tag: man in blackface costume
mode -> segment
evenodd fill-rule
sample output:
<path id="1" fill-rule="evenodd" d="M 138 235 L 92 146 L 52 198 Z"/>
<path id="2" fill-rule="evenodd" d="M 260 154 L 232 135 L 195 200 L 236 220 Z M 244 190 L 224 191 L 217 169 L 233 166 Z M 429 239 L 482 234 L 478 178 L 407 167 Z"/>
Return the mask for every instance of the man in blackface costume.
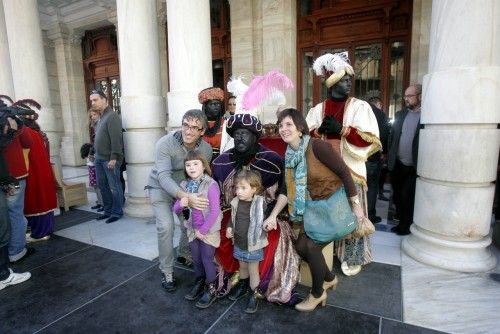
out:
<path id="1" fill-rule="evenodd" d="M 367 205 L 366 194 L 367 188 L 365 163 L 368 157 L 374 153 L 379 151 L 381 147 L 378 124 L 375 116 L 370 106 L 367 102 L 349 96 L 352 86 L 352 78 L 355 72 L 349 62 L 347 51 L 335 54 L 325 54 L 314 61 L 313 68 L 317 75 L 321 75 L 326 78 L 325 82 L 330 96 L 327 100 L 318 104 L 309 111 L 306 120 L 312 136 L 318 137 L 328 141 L 339 151 L 344 161 L 350 169 L 353 179 L 357 186 L 361 204 L 367 217 Z M 341 263 L 342 270 L 347 276 L 359 274 L 362 265 L 370 263 L 372 259 L 368 237 L 338 241 L 337 255 Z"/>
<path id="2" fill-rule="evenodd" d="M 264 218 L 273 209 L 283 181 L 284 165 L 284 159 L 273 151 L 258 143 L 262 130 L 262 125 L 257 118 L 248 114 L 235 114 L 227 119 L 226 131 L 234 140 L 234 147 L 224 152 L 212 162 L 213 177 L 219 184 L 221 191 L 221 205 L 224 213 L 221 232 L 221 243 L 216 253 L 216 258 L 226 273 L 232 273 L 238 270 L 238 261 L 233 258 L 232 241 L 226 238 L 226 227 L 231 214 L 230 203 L 236 195 L 235 188 L 236 188 L 235 179 L 239 171 L 246 169 L 257 171 L 261 174 L 264 191 L 263 195 L 267 204 L 267 208 Z M 279 220 L 278 229 L 268 232 L 268 245 L 264 250 L 264 260 L 260 262 L 259 269 L 261 282 L 259 288 L 250 292 L 257 298 L 261 297 L 264 292 L 267 299 L 274 302 L 287 303 L 291 301 L 292 291 L 298 280 L 299 258 L 292 246 L 292 230 L 287 221 Z M 249 289 L 248 279 L 242 279 L 234 286 L 230 294 L 234 299 L 238 299 L 248 293 Z"/>
<path id="3" fill-rule="evenodd" d="M 202 90 L 198 96 L 199 103 L 202 104 L 202 110 L 205 114 L 208 121 L 208 127 L 204 134 L 203 139 L 212 146 L 213 152 L 213 158 L 216 158 L 220 153 L 222 132 L 224 121 L 224 91 L 217 87 L 211 87 Z"/>

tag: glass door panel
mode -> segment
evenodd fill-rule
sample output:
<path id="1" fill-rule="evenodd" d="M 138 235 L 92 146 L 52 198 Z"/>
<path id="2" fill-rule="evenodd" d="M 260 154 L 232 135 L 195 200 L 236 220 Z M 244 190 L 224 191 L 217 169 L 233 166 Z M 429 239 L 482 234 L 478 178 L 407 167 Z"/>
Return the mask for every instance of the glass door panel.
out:
<path id="1" fill-rule="evenodd" d="M 313 107 L 313 91 L 314 73 L 312 67 L 313 61 L 314 59 L 312 51 L 308 51 L 303 53 L 302 58 L 302 91 L 301 110 L 306 115 L 309 109 Z"/>
<path id="2" fill-rule="evenodd" d="M 379 97 L 381 93 L 382 45 L 381 43 L 376 43 L 374 44 L 359 46 L 355 48 L 355 61 L 354 65 L 355 79 L 355 87 L 354 96 L 364 100 L 374 96 Z"/>
<path id="3" fill-rule="evenodd" d="M 389 88 L 390 89 L 389 102 L 388 116 L 392 119 L 397 111 L 401 110 L 403 106 L 403 101 L 402 99 L 404 87 L 404 65 L 406 46 L 404 42 L 393 42 L 391 45 L 390 79 Z"/>

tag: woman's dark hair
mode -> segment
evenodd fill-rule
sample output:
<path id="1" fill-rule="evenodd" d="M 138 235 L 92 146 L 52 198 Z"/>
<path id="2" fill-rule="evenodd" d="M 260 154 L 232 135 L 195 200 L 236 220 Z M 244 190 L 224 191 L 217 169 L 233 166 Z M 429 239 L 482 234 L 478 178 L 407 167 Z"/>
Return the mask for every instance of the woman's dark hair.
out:
<path id="1" fill-rule="evenodd" d="M 297 110 L 293 108 L 289 108 L 282 110 L 278 115 L 278 125 L 282 122 L 284 118 L 289 117 L 291 118 L 296 127 L 302 134 L 307 135 L 309 134 L 309 129 L 306 121 L 302 113 Z"/>

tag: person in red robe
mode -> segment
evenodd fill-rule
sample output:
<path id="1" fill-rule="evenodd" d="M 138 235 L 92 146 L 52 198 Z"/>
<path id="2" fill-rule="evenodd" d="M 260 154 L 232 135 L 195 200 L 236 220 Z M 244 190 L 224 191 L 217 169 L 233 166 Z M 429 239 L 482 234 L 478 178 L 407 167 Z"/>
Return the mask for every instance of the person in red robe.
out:
<path id="1" fill-rule="evenodd" d="M 35 119 L 25 118 L 24 122 L 26 126 L 26 130 L 32 139 L 32 144 L 28 153 L 29 173 L 27 180 L 24 208 L 24 213 L 28 221 L 28 225 L 31 229 L 31 233 L 27 238 L 28 243 L 48 239 L 53 231 L 55 222 L 54 211 L 57 207 L 56 187 L 49 156 L 49 144 L 46 136 L 41 130 Z"/>

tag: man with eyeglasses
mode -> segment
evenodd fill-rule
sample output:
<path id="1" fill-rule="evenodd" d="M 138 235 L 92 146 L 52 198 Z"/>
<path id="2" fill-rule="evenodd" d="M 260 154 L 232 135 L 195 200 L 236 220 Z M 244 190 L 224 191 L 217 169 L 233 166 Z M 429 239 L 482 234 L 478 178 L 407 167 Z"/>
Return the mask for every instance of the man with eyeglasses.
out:
<path id="1" fill-rule="evenodd" d="M 96 219 L 101 220 L 106 219 L 106 223 L 112 223 L 120 219 L 123 215 L 123 190 L 120 179 L 120 168 L 123 161 L 123 142 L 121 118 L 108 104 L 107 96 L 101 90 L 93 90 L 90 94 L 91 107 L 100 114 L 100 119 L 95 129 L 94 147 L 95 153 L 95 158 L 94 162 L 96 173 L 97 183 L 102 196 L 104 210 L 103 215 Z"/>
<path id="2" fill-rule="evenodd" d="M 186 112 L 183 116 L 181 130 L 171 132 L 158 140 L 155 149 L 155 163 L 150 174 L 147 188 L 156 219 L 159 255 L 159 266 L 162 278 L 162 286 L 168 293 L 176 290 L 176 281 L 173 273 L 174 259 L 174 249 L 173 245 L 174 227 L 173 205 L 176 199 L 188 197 L 190 207 L 202 210 L 208 207 L 208 199 L 183 192 L 179 185 L 184 178 L 184 160 L 188 152 L 192 150 L 199 150 L 209 162 L 212 156 L 212 147 L 201 138 L 207 129 L 207 120 L 205 114 L 200 110 L 194 109 Z"/>
<path id="3" fill-rule="evenodd" d="M 422 86 L 419 83 L 408 87 L 405 91 L 404 98 L 405 108 L 395 114 L 395 118 L 389 138 L 388 164 L 388 168 L 391 173 L 391 180 L 393 191 L 393 201 L 396 207 L 396 212 L 399 219 L 399 224 L 390 230 L 400 235 L 406 235 L 410 234 L 410 226 L 413 222 L 413 217 L 417 172 L 417 166 L 420 123 L 421 99 Z"/>

